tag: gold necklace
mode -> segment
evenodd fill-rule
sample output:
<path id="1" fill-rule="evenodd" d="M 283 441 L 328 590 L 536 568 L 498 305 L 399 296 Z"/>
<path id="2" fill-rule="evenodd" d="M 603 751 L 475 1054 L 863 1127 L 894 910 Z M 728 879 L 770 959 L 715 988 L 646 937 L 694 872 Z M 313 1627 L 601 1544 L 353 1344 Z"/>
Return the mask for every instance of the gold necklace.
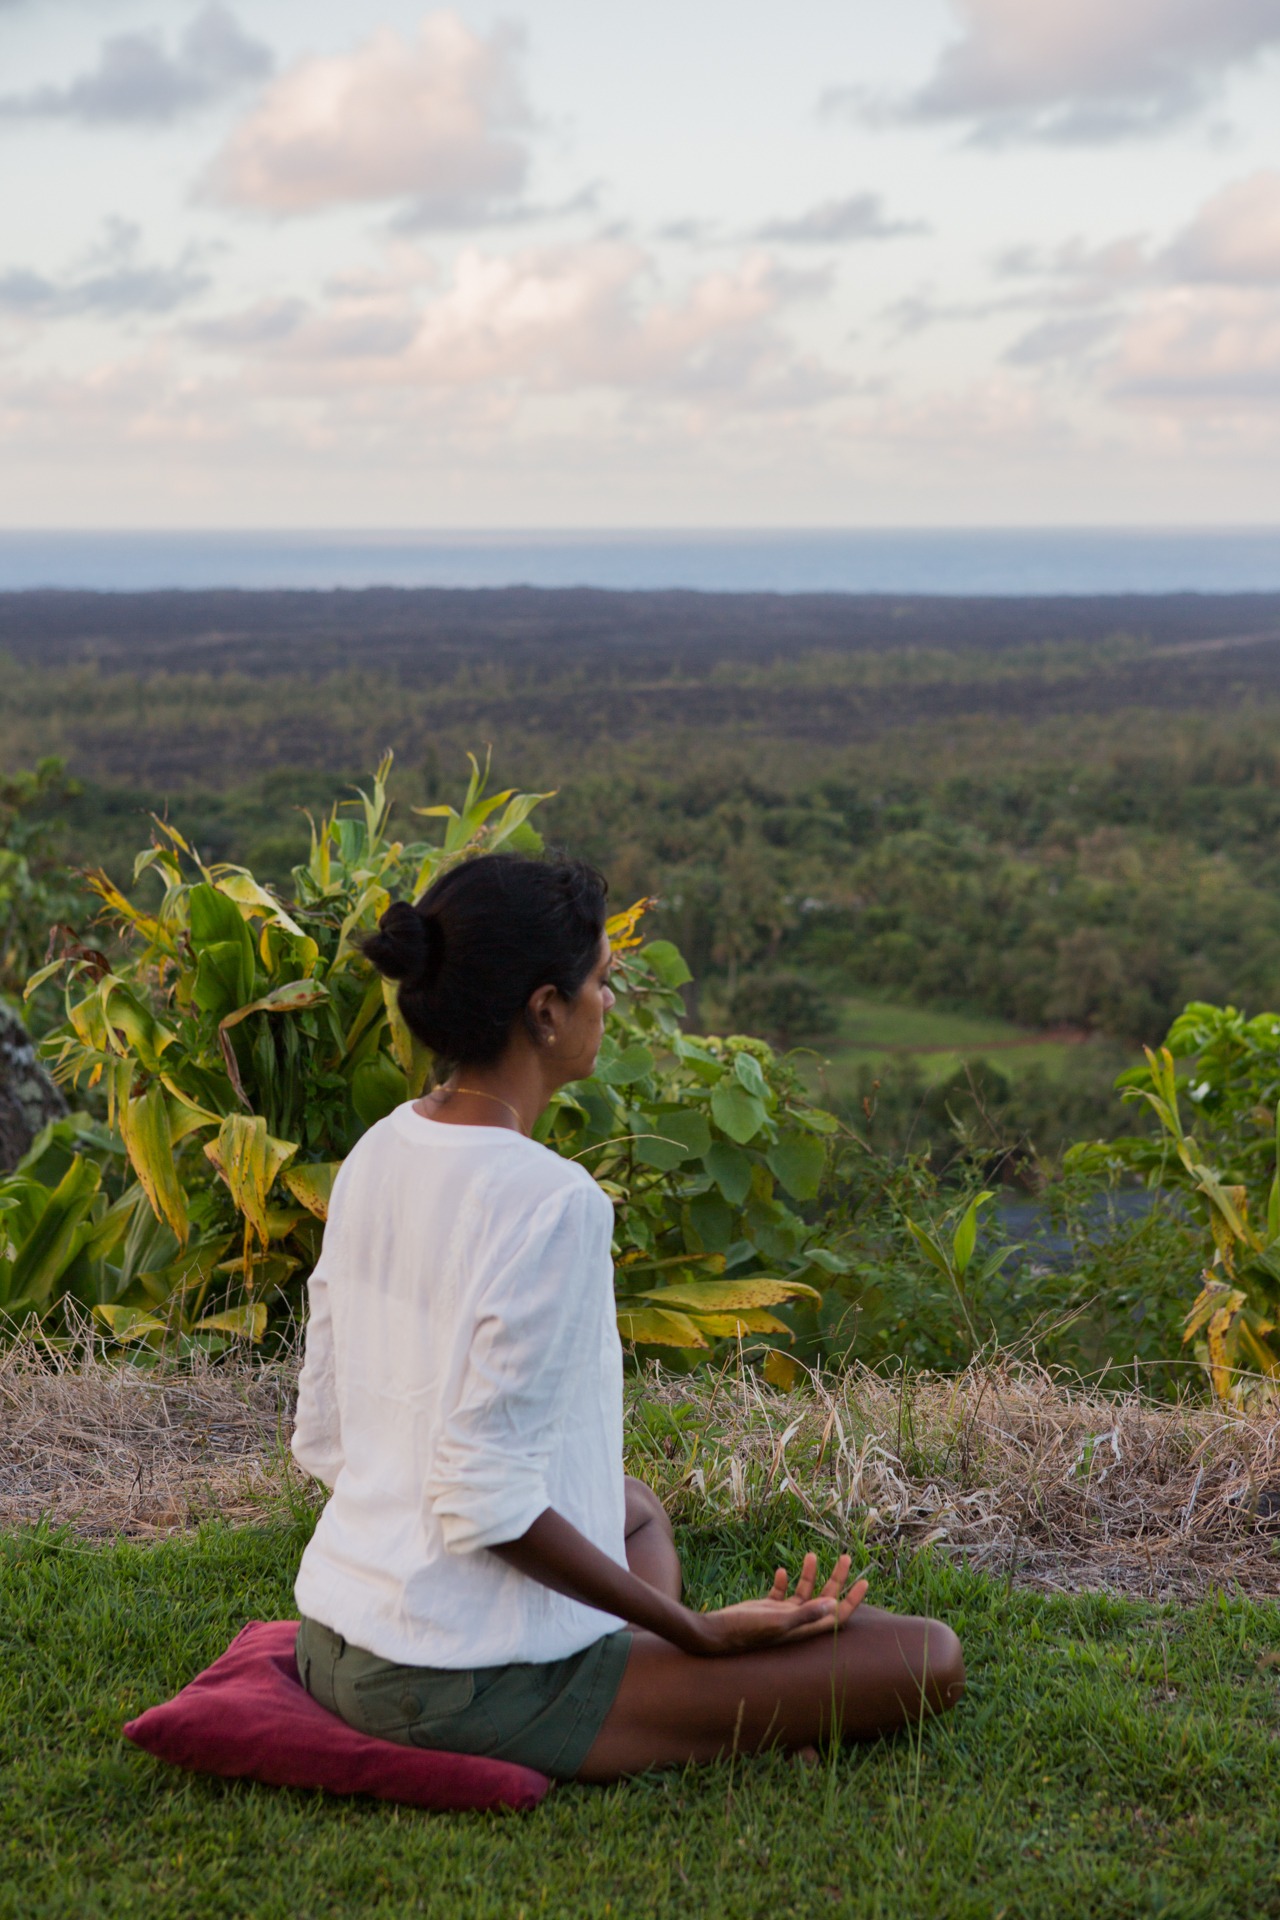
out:
<path id="1" fill-rule="evenodd" d="M 460 1085 L 446 1091 L 446 1098 L 455 1093 L 465 1094 L 486 1099 L 503 1106 L 513 1117 L 522 1136 L 525 1134 L 522 1116 L 514 1106 L 500 1097 L 478 1089 L 472 1089 Z"/>

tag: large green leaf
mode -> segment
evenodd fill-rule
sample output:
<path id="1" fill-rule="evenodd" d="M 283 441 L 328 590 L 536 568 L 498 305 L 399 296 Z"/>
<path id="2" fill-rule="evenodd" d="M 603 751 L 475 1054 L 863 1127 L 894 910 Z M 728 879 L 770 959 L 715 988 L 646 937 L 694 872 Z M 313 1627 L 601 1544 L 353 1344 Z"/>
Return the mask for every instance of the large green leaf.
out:
<path id="1" fill-rule="evenodd" d="M 410 1098 L 408 1085 L 404 1074 L 395 1062 L 383 1055 L 376 1055 L 358 1066 L 352 1075 L 351 1082 L 352 1103 L 362 1124 L 369 1128 Z"/>
<path id="2" fill-rule="evenodd" d="M 752 1162 L 749 1156 L 738 1148 L 722 1141 L 715 1141 L 703 1158 L 704 1165 L 726 1201 L 734 1207 L 742 1206 L 751 1190 Z"/>
<path id="3" fill-rule="evenodd" d="M 651 1072 L 654 1064 L 653 1054 L 648 1047 L 637 1041 L 624 1048 L 605 1055 L 597 1064 L 593 1077 L 604 1084 L 612 1086 L 623 1086 L 635 1083 Z"/>
<path id="4" fill-rule="evenodd" d="M 759 1062 L 751 1053 L 741 1052 L 734 1056 L 733 1069 L 735 1077 L 745 1090 L 763 1102 L 768 1098 L 768 1086 Z"/>
<path id="5" fill-rule="evenodd" d="M 237 943 L 217 942 L 203 947 L 199 953 L 193 992 L 194 1001 L 199 1009 L 220 1022 L 241 1005 L 253 991 L 253 974 L 245 968 L 243 952 Z"/>
<path id="6" fill-rule="evenodd" d="M 197 951 L 211 944 L 244 942 L 252 957 L 252 939 L 239 908 L 221 891 L 210 883 L 202 881 L 189 889 L 186 903 L 191 944 Z"/>
<path id="7" fill-rule="evenodd" d="M 641 1113 L 633 1114 L 633 1130 L 639 1136 L 635 1142 L 635 1157 L 639 1163 L 660 1170 L 668 1170 L 690 1159 L 701 1158 L 711 1147 L 711 1132 L 704 1115 L 692 1109 L 660 1107 L 644 1109 Z"/>
<path id="8" fill-rule="evenodd" d="M 639 957 L 647 962 L 660 982 L 668 988 L 677 988 L 691 981 L 692 974 L 679 950 L 670 941 L 658 940 L 649 943 L 641 948 Z"/>
<path id="9" fill-rule="evenodd" d="M 25 1300 L 40 1308 L 49 1300 L 62 1276 L 78 1255 L 86 1236 L 85 1222 L 101 1184 L 101 1170 L 89 1160 L 77 1157 L 47 1200 L 33 1226 L 17 1248 L 7 1278 L 7 1295 L 10 1300 Z"/>
<path id="10" fill-rule="evenodd" d="M 770 1148 L 766 1156 L 768 1165 L 786 1191 L 795 1199 L 804 1200 L 816 1197 L 826 1161 L 826 1151 L 820 1138 L 812 1134 L 787 1132 Z"/>
<path id="11" fill-rule="evenodd" d="M 722 1081 L 712 1092 L 711 1102 L 713 1116 L 717 1125 L 734 1141 L 741 1145 L 753 1139 L 763 1126 L 766 1118 L 766 1110 L 762 1101 L 734 1082 Z"/>

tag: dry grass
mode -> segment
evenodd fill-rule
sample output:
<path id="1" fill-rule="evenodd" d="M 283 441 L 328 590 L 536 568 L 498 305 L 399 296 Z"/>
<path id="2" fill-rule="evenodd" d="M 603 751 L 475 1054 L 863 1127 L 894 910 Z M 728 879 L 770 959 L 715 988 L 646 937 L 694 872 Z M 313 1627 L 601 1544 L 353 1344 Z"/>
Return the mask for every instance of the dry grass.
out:
<path id="1" fill-rule="evenodd" d="M 784 1399 L 739 1370 L 710 1392 L 673 1379 L 650 1381 L 633 1409 L 633 1442 L 648 1455 L 654 1478 L 672 1510 L 691 1520 L 709 1509 L 746 1515 L 778 1499 L 794 1498 L 815 1530 L 841 1545 L 852 1536 L 946 1553 L 1019 1585 L 1049 1590 L 1103 1589 L 1154 1598 L 1190 1598 L 1217 1586 L 1274 1594 L 1280 1577 L 1280 1414 L 1248 1415 L 1188 1403 L 1176 1406 L 1092 1393 L 1033 1367 L 995 1364 L 955 1377 L 888 1378 L 861 1368 Z"/>
<path id="2" fill-rule="evenodd" d="M 90 1332 L 82 1349 L 63 1354 L 28 1341 L 0 1352 L 0 1529 L 48 1520 L 88 1537 L 154 1537 L 184 1530 L 215 1514 L 231 1522 L 250 1522 L 278 1503 L 291 1468 L 285 1451 L 296 1371 L 296 1364 L 220 1366 L 197 1361 L 151 1371 L 108 1360 L 96 1349 Z"/>
<path id="3" fill-rule="evenodd" d="M 755 1515 L 795 1501 L 820 1536 L 944 1552 L 1021 1586 L 1052 1590 L 1106 1589 L 1154 1598 L 1190 1598 L 1218 1586 L 1272 1594 L 1280 1583 L 1280 1416 L 1101 1396 L 1027 1366 L 988 1365 L 956 1378 L 888 1378 L 860 1368 L 783 1397 L 736 1367 L 715 1382 L 653 1374 L 629 1387 L 628 1464 L 654 1483 L 680 1519 Z M 68 1355 L 27 1344 L 0 1353 L 0 1529 L 50 1520 L 87 1537 L 155 1537 L 183 1530 L 212 1515 L 241 1524 L 263 1519 L 302 1489 L 286 1448 L 297 1361 L 187 1364 L 144 1371 L 108 1360 L 91 1345 Z"/>

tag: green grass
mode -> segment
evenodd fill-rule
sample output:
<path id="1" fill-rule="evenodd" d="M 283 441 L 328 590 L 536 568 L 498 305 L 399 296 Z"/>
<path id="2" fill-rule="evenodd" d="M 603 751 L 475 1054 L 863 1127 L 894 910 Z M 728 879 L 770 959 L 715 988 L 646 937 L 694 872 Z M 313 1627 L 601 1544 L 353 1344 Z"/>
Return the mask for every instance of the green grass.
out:
<path id="1" fill-rule="evenodd" d="M 291 1614 L 291 1581 L 307 1523 L 303 1520 L 250 1530 L 214 1528 L 161 1545 L 94 1548 L 62 1535 L 0 1538 L 0 1915 L 203 1920 L 203 1916 L 493 1916 L 733 1916 L 1009 1916 L 1007 1920 L 1280 1915 L 1280 1681 L 1264 1657 L 1280 1643 L 1280 1608 L 1221 1597 L 1189 1610 L 1161 1610 L 1094 1597 L 1042 1599 L 925 1558 L 875 1574 L 878 1600 L 946 1614 L 965 1637 L 971 1686 L 959 1712 L 916 1737 L 836 1754 L 811 1771 L 778 1756 L 601 1790 L 561 1788 L 534 1814 L 442 1816 L 182 1775 L 130 1748 L 118 1735 L 123 1718 L 173 1691 L 220 1651 L 245 1619 Z M 804 1536 L 746 1523 L 685 1528 L 681 1541 L 697 1597 L 707 1603 L 761 1586 L 776 1558 L 796 1555 Z"/>

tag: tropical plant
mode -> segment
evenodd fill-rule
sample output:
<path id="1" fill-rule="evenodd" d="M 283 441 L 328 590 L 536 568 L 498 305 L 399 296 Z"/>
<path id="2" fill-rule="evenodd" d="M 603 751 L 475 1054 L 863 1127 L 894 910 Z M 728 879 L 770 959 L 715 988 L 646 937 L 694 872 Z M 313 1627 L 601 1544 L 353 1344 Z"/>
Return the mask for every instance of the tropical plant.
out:
<path id="1" fill-rule="evenodd" d="M 1183 1339 L 1206 1365 L 1213 1391 L 1220 1400 L 1244 1400 L 1280 1380 L 1280 1094 L 1280 1015 L 1264 1014 L 1248 1019 L 1235 1009 L 1194 1002 L 1181 1013 L 1159 1050 L 1144 1049 L 1146 1064 L 1119 1077 L 1125 1099 L 1144 1103 L 1156 1116 L 1157 1133 L 1077 1146 L 1068 1156 L 1069 1166 L 1085 1169 L 1107 1165 L 1139 1174 L 1148 1185 L 1171 1192 L 1207 1230 L 1212 1251 L 1201 1272 L 1201 1287 L 1184 1320 Z M 1207 1146 L 1184 1124 L 1182 1095 L 1195 1109 Z M 1177 1061 L 1188 1063 L 1180 1085 Z"/>
<path id="2" fill-rule="evenodd" d="M 930 1264 L 947 1280 L 955 1296 L 970 1344 L 971 1354 L 976 1354 L 982 1342 L 976 1322 L 970 1287 L 975 1282 L 980 1286 L 995 1276 L 1014 1251 L 1008 1246 L 998 1247 L 984 1258 L 971 1276 L 970 1272 L 976 1248 L 980 1210 L 995 1198 L 994 1192 L 983 1190 L 972 1197 L 959 1211 L 959 1216 L 949 1237 L 937 1228 L 932 1229 L 909 1217 L 904 1221 L 912 1238 Z"/>
<path id="3" fill-rule="evenodd" d="M 746 1036 L 701 1039 L 680 1032 L 681 988 L 691 977 L 677 949 L 665 941 L 629 947 L 630 926 L 615 929 L 621 999 L 592 1080 L 561 1090 L 540 1129 L 557 1150 L 583 1160 L 615 1203 L 619 1322 L 626 1339 L 643 1346 L 703 1350 L 728 1337 L 763 1348 L 767 1373 L 781 1385 L 794 1377 L 776 1337 L 790 1338 L 790 1325 L 772 1310 L 791 1300 L 814 1300 L 845 1263 L 825 1246 L 820 1226 L 799 1210 L 819 1196 L 836 1120 L 806 1101 L 793 1070 L 763 1042 Z"/>
<path id="4" fill-rule="evenodd" d="M 396 894 L 415 897 L 447 866 L 498 847 L 539 848 L 529 815 L 545 795 L 488 791 L 488 770 L 475 763 L 464 804 L 414 810 L 445 823 L 442 840 L 405 844 L 389 837 L 388 756 L 370 784 L 312 828 L 310 858 L 295 870 L 287 905 L 243 867 L 205 863 L 175 825 L 156 819 L 152 843 L 135 862 L 135 882 L 161 886 L 160 902 L 141 906 L 101 872 L 90 875 L 113 951 L 78 947 L 32 977 L 29 995 L 63 972 L 66 1016 L 44 1044 L 60 1081 L 105 1105 L 106 1162 L 74 1154 L 62 1207 L 86 1199 L 78 1222 L 110 1217 L 120 1230 L 91 1242 L 92 1272 L 77 1249 L 39 1291 L 11 1285 L 12 1303 L 46 1313 L 62 1291 L 84 1300 L 118 1341 L 261 1339 L 273 1300 L 290 1300 L 314 1260 L 337 1166 L 364 1130 L 425 1085 L 433 1062 L 400 1021 L 393 991 L 365 962 L 358 942 Z M 539 1130 L 551 1147 L 584 1159 L 616 1204 L 621 1329 L 632 1342 L 706 1350 L 716 1339 L 788 1335 L 772 1307 L 816 1293 L 812 1280 L 841 1266 L 794 1206 L 817 1197 L 834 1120 L 805 1103 L 792 1073 L 761 1041 L 691 1040 L 679 1030 L 686 965 L 668 942 L 642 944 L 636 931 L 646 900 L 609 921 L 623 989 L 594 1080 L 561 1091 Z"/>

